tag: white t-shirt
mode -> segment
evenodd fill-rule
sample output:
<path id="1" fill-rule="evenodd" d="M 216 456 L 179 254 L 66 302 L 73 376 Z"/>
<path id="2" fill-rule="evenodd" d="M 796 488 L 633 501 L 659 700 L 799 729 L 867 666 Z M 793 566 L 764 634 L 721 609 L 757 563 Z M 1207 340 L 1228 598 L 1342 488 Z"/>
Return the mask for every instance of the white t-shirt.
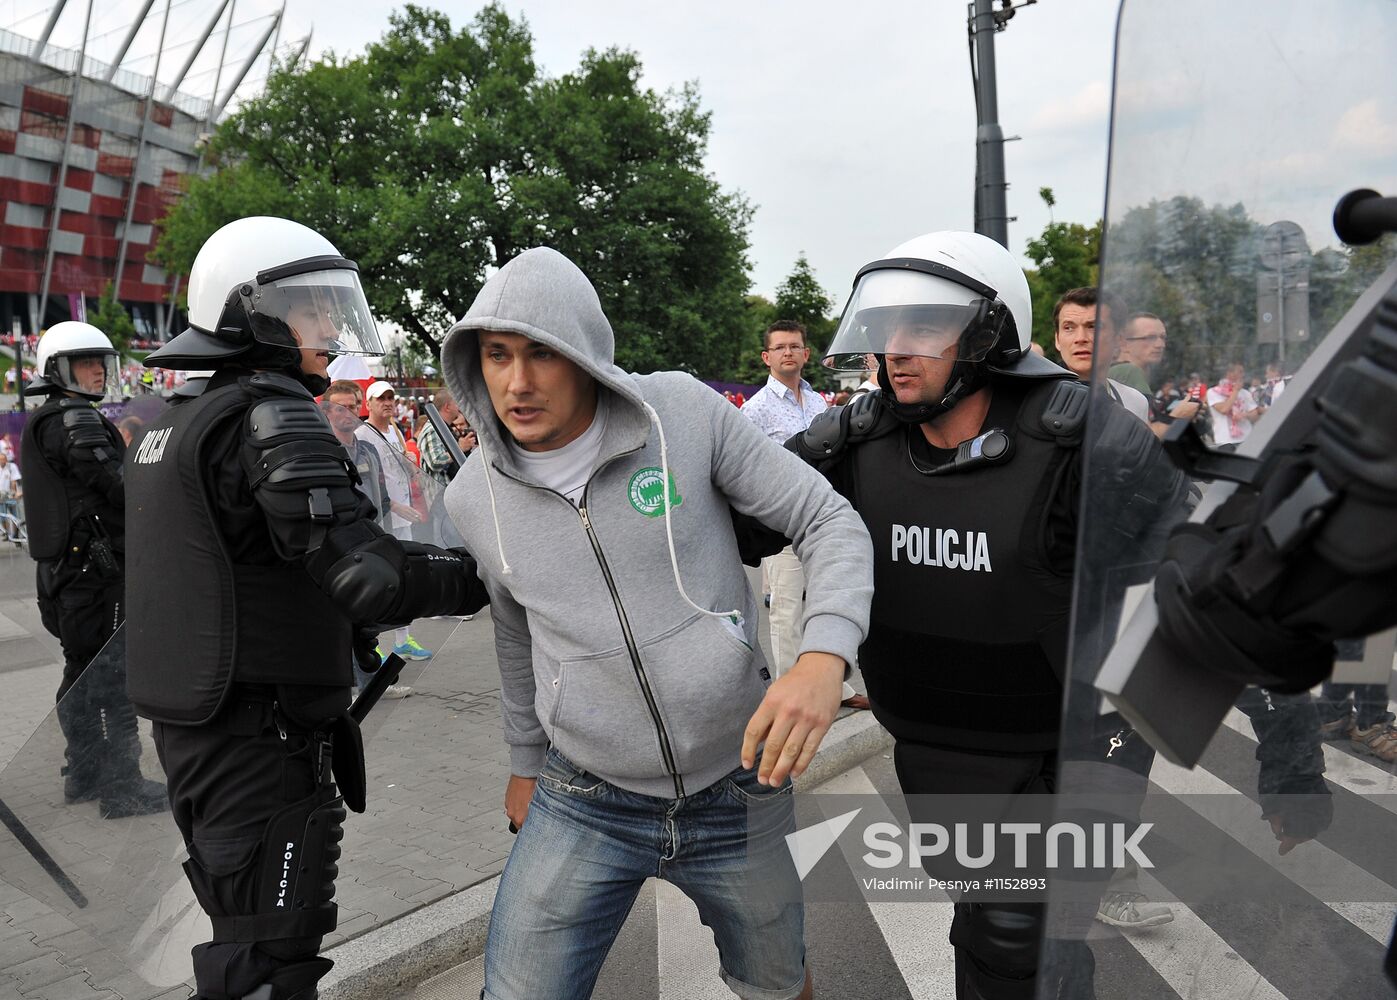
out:
<path id="1" fill-rule="evenodd" d="M 1238 444 L 1245 440 L 1252 428 L 1252 422 L 1244 416 L 1258 407 L 1249 389 L 1239 389 L 1233 402 L 1232 413 L 1237 418 L 1235 422 L 1238 433 L 1234 434 L 1232 416 L 1216 409 L 1214 404 L 1226 402 L 1229 394 L 1216 387 L 1210 387 L 1207 393 L 1207 401 L 1212 420 L 1214 445 Z"/>
<path id="2" fill-rule="evenodd" d="M 411 505 L 411 481 L 408 469 L 405 442 L 396 425 L 391 423 L 385 435 L 366 422 L 355 429 L 355 436 L 375 448 L 383 468 L 385 484 L 390 502 Z M 384 514 L 384 527 L 401 538 L 404 531 L 410 530 L 411 522 L 387 510 Z"/>
<path id="3" fill-rule="evenodd" d="M 15 486 L 22 478 L 18 466 L 12 463 L 7 463 L 0 471 L 0 497 L 11 497 L 15 492 Z"/>
<path id="4" fill-rule="evenodd" d="M 590 478 L 598 459 L 610 403 L 605 394 L 599 393 L 597 409 L 591 424 L 578 438 L 561 448 L 540 452 L 527 451 L 508 438 L 508 446 L 514 459 L 529 478 L 561 494 L 575 506 L 579 506 L 586 484 Z"/>

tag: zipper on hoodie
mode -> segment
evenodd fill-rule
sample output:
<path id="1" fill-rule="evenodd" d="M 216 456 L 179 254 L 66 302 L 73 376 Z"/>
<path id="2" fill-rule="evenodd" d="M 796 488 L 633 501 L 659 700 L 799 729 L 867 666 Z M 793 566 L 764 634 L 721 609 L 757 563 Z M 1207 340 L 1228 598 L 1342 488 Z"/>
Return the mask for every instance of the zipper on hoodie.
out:
<path id="1" fill-rule="evenodd" d="M 685 798 L 685 791 L 666 730 L 640 657 L 639 651 L 610 569 L 590 520 L 587 507 L 587 488 L 584 487 L 582 501 L 577 509 L 614 604 L 635 674 L 656 728 L 664 763 L 673 780 L 676 798 L 681 799 Z"/>
<path id="2" fill-rule="evenodd" d="M 576 507 L 586 534 L 602 573 L 616 611 L 630 659 L 657 733 L 664 765 L 673 780 L 676 798 L 682 799 L 687 795 L 673 753 L 671 744 L 641 660 L 638 648 L 610 569 L 591 523 L 587 509 L 587 494 L 591 481 L 584 487 L 581 503 Z M 562 494 L 549 488 L 526 482 L 495 465 L 501 475 L 527 487 L 555 495 L 570 507 L 574 505 Z M 597 472 L 615 460 L 640 450 L 636 448 L 613 456 L 597 467 Z"/>

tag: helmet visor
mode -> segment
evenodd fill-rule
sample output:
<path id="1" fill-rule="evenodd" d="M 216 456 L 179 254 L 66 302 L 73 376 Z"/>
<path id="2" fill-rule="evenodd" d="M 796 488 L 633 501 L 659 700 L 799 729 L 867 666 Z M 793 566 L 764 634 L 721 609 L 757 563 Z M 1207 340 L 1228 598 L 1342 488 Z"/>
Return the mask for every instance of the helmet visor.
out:
<path id="1" fill-rule="evenodd" d="M 50 379 L 62 387 L 94 400 L 121 398 L 120 392 L 118 355 L 113 351 L 75 352 L 55 355 L 50 362 Z"/>
<path id="2" fill-rule="evenodd" d="M 253 284 L 248 304 L 253 337 L 260 342 L 280 346 L 326 351 L 333 355 L 352 354 L 379 356 L 385 352 L 357 273 L 348 269 L 330 269 L 292 275 L 262 284 Z"/>
<path id="3" fill-rule="evenodd" d="M 889 269 L 866 272 L 860 279 L 846 307 L 839 326 L 822 362 L 829 368 L 843 371 L 869 371 L 868 355 L 890 355 L 982 361 L 996 343 L 999 330 L 986 322 L 994 303 L 947 279 L 919 272 Z"/>

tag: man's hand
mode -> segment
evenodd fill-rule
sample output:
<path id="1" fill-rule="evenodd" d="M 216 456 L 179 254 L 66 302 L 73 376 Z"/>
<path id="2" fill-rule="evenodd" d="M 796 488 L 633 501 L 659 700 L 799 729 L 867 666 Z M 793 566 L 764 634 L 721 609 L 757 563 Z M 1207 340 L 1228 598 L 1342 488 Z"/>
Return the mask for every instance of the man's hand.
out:
<path id="1" fill-rule="evenodd" d="M 1170 412 L 1170 416 L 1180 420 L 1191 420 L 1196 416 L 1199 410 L 1199 404 L 1195 401 L 1188 400 L 1177 403 Z"/>
<path id="2" fill-rule="evenodd" d="M 393 500 L 389 505 L 392 512 L 414 524 L 422 523 L 423 518 L 417 510 L 411 506 Z"/>
<path id="3" fill-rule="evenodd" d="M 749 721 L 745 731 L 741 757 L 743 767 L 753 767 L 759 745 L 765 742 L 758 771 L 759 782 L 775 787 L 780 786 L 788 776 L 797 777 L 807 769 L 838 711 L 845 665 L 844 659 L 829 653 L 809 652 L 801 655 L 793 666 L 770 686 L 763 701 Z"/>
<path id="4" fill-rule="evenodd" d="M 514 826 L 521 829 L 526 819 L 537 782 L 537 778 L 527 778 L 511 774 L 506 790 L 504 812 Z"/>

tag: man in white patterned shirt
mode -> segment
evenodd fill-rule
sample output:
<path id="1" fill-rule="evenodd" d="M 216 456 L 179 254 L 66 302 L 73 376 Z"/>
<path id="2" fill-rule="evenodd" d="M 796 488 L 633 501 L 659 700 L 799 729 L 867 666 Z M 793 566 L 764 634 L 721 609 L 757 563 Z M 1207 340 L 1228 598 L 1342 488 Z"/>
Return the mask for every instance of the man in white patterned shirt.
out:
<path id="1" fill-rule="evenodd" d="M 780 444 L 805 431 L 816 416 L 827 408 L 827 403 L 801 375 L 810 355 L 805 327 L 796 321 L 778 320 L 770 325 L 764 333 L 763 361 L 770 371 L 767 383 L 746 402 L 741 411 L 764 433 Z M 804 610 L 805 575 L 792 547 L 762 561 L 770 594 L 771 670 L 774 679 L 786 671 L 795 661 L 801 639 Z M 869 702 L 845 681 L 842 704 L 856 708 L 868 708 Z"/>

